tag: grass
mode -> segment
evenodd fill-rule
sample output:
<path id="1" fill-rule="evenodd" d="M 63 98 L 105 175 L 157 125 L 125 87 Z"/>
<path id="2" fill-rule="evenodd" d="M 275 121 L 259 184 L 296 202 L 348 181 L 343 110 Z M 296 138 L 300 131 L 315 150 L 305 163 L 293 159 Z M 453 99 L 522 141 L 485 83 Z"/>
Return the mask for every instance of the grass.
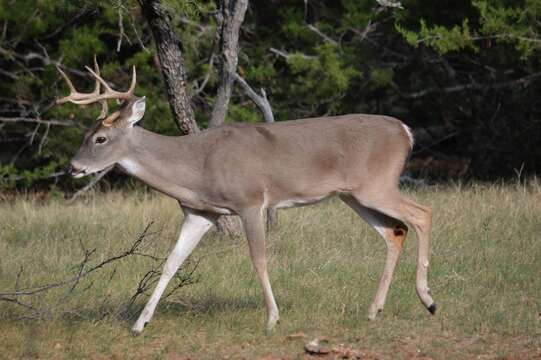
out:
<path id="1" fill-rule="evenodd" d="M 439 187 L 407 192 L 419 202 L 434 207 L 434 221 L 429 284 L 440 311 L 433 318 L 420 303 L 415 292 L 416 239 L 411 232 L 393 280 L 385 309 L 374 322 L 368 321 L 366 315 L 384 264 L 384 242 L 348 208 L 335 199 L 316 206 L 280 211 L 278 229 L 269 234 L 268 245 L 270 276 L 281 313 L 281 321 L 273 335 L 264 335 L 264 306 L 257 279 L 250 263 L 244 238 L 227 238 L 210 233 L 192 255 L 202 259 L 198 271 L 200 282 L 181 289 L 166 301 L 161 302 L 156 314 L 141 336 L 133 338 L 128 331 L 133 322 L 106 315 L 126 303 L 152 260 L 144 258 L 127 258 L 118 263 L 114 277 L 112 267 L 92 274 L 74 294 L 57 306 L 59 315 L 49 320 L 18 320 L 22 310 L 11 304 L 0 302 L 0 358 L 153 358 L 157 359 L 274 358 L 296 358 L 302 356 L 305 338 L 287 339 L 289 334 L 304 333 L 308 339 L 319 336 L 329 337 L 329 347 L 342 346 L 361 351 L 368 358 L 423 358 L 446 359 L 483 358 L 541 358 L 541 215 L 541 185 L 536 182 L 526 186 L 483 185 Z M 51 282 L 73 274 L 81 257 L 81 242 L 88 248 L 96 248 L 96 261 L 120 252 L 129 246 L 149 221 L 154 220 L 162 231 L 156 240 L 155 254 L 165 254 L 175 241 L 181 218 L 176 202 L 153 192 L 100 194 L 70 205 L 58 200 L 42 204 L 35 201 L 20 199 L 0 205 L 0 292 L 13 290 L 20 267 L 24 267 L 20 282 L 21 287 Z M 52 302 L 64 293 L 60 290 L 40 297 L 39 301 Z"/>

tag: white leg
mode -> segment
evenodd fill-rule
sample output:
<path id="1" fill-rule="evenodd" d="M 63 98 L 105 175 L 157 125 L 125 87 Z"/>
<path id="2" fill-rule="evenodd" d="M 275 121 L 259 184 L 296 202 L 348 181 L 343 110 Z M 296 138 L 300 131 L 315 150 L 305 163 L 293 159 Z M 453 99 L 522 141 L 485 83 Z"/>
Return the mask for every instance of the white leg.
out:
<path id="1" fill-rule="evenodd" d="M 185 218 L 180 233 L 179 238 L 173 250 L 168 257 L 163 269 L 162 274 L 156 287 L 145 307 L 132 329 L 133 334 L 140 334 L 145 326 L 151 319 L 158 303 L 169 282 L 180 266 L 190 254 L 203 236 L 214 224 L 215 218 L 210 215 L 204 215 L 183 207 Z"/>

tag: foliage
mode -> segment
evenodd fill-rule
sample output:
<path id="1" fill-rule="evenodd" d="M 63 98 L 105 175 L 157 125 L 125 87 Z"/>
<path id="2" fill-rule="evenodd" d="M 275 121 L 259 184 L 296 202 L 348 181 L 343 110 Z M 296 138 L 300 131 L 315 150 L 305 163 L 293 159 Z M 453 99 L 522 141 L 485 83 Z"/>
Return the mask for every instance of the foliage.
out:
<path id="1" fill-rule="evenodd" d="M 443 26 L 436 25 L 430 29 L 422 18 L 420 22 L 421 28 L 419 32 L 409 31 L 397 24 L 396 27 L 397 31 L 402 34 L 410 45 L 417 47 L 422 43 L 435 49 L 440 54 L 445 54 L 452 51 L 461 50 L 469 47 L 476 50 L 472 40 L 468 23 L 468 19 L 465 19 L 461 25 L 456 25 L 449 29 Z"/>
<path id="2" fill-rule="evenodd" d="M 537 99 L 540 88 L 539 33 L 540 2 L 536 0 L 461 0 L 443 3 L 424 0 L 403 0 L 403 9 L 381 8 L 372 0 L 297 2 L 252 0 L 241 33 L 238 71 L 254 89 L 265 88 L 277 120 L 350 113 L 380 113 L 398 117 L 428 136 L 418 136 L 414 158 L 434 157 L 448 161 L 470 161 L 468 176 L 489 179 L 514 176 L 516 168 L 531 174 L 541 171 L 541 151 L 537 145 L 541 132 L 541 104 Z M 148 95 L 147 113 L 141 125 L 164 134 L 177 134 L 166 98 L 150 31 L 136 0 L 59 0 L 0 0 L 0 24 L 4 29 L 0 41 L 0 118 L 54 119 L 69 122 L 71 127 L 31 122 L 0 122 L 0 164 L 11 180 L 1 188 L 48 186 L 57 180 L 59 188 L 69 190 L 78 184 L 65 178 L 26 182 L 24 172 L 39 173 L 44 168 L 56 171 L 65 165 L 98 113 L 97 107 L 81 108 L 71 105 L 53 106 L 54 99 L 68 91 L 55 69 L 57 62 L 62 64 L 79 89 L 89 90 L 93 79 L 82 71 L 96 53 L 104 76 L 118 89 L 125 89 L 130 79 L 130 66 L 136 65 L 138 73 L 137 94 Z M 201 128 L 206 126 L 217 88 L 216 42 L 215 1 L 164 1 L 182 44 L 196 118 Z M 226 121 L 260 121 L 262 115 L 237 86 Z M 113 174 L 109 180 L 121 180 L 118 174 Z"/>

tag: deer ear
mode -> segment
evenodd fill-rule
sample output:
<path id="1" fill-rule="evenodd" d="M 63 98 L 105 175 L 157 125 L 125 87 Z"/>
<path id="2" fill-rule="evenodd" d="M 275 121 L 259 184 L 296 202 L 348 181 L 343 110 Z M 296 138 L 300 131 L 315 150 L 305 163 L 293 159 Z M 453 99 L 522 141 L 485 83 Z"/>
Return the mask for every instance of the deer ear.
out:
<path id="1" fill-rule="evenodd" d="M 143 118 L 145 112 L 146 104 L 146 99 L 145 95 L 134 102 L 131 106 L 131 115 L 128 120 L 128 125 L 132 126 L 136 123 Z"/>

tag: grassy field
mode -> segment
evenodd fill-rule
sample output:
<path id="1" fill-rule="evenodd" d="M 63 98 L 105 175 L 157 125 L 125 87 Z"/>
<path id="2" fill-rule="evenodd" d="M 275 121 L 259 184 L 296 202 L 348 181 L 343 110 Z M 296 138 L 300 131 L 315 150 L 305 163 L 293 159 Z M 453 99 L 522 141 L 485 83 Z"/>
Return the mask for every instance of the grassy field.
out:
<path id="1" fill-rule="evenodd" d="M 488 185 L 437 187 L 407 192 L 419 202 L 434 207 L 434 221 L 429 284 L 439 309 L 433 318 L 420 303 L 415 292 L 416 239 L 411 232 L 396 271 L 384 312 L 373 322 L 365 318 L 384 264 L 384 242 L 348 208 L 336 199 L 316 206 L 280 211 L 278 228 L 269 235 L 268 244 L 270 276 L 281 313 L 281 321 L 272 335 L 264 334 L 264 306 L 257 279 L 250 262 L 245 238 L 228 238 L 215 234 L 208 234 L 192 256 L 201 260 L 198 270 L 199 282 L 181 289 L 159 306 L 153 319 L 140 337 L 131 337 L 129 329 L 135 319 L 122 319 L 114 315 L 129 299 L 152 262 L 150 258 L 130 257 L 90 274 L 69 297 L 63 298 L 67 289 L 54 290 L 34 300 L 37 305 L 58 303 L 51 313 L 52 320 L 20 320 L 26 311 L 12 304 L 0 302 L 0 358 L 91 358 L 190 359 L 243 358 L 304 358 L 304 343 L 315 337 L 327 337 L 329 348 L 358 350 L 366 358 L 394 359 L 425 358 L 444 359 L 541 358 L 541 184 L 534 182 L 527 186 L 512 185 L 504 186 Z M 135 192 L 98 195 L 70 204 L 60 201 L 38 202 L 24 199 L 0 203 L 0 292 L 13 291 L 21 267 L 18 283 L 21 288 L 56 281 L 75 273 L 82 258 L 81 244 L 96 251 L 92 258 L 94 263 L 125 250 L 150 221 L 155 221 L 154 229 L 162 229 L 149 252 L 162 255 L 174 244 L 181 219 L 178 205 L 172 200 L 154 193 Z M 338 357 L 336 352 L 327 356 Z"/>

